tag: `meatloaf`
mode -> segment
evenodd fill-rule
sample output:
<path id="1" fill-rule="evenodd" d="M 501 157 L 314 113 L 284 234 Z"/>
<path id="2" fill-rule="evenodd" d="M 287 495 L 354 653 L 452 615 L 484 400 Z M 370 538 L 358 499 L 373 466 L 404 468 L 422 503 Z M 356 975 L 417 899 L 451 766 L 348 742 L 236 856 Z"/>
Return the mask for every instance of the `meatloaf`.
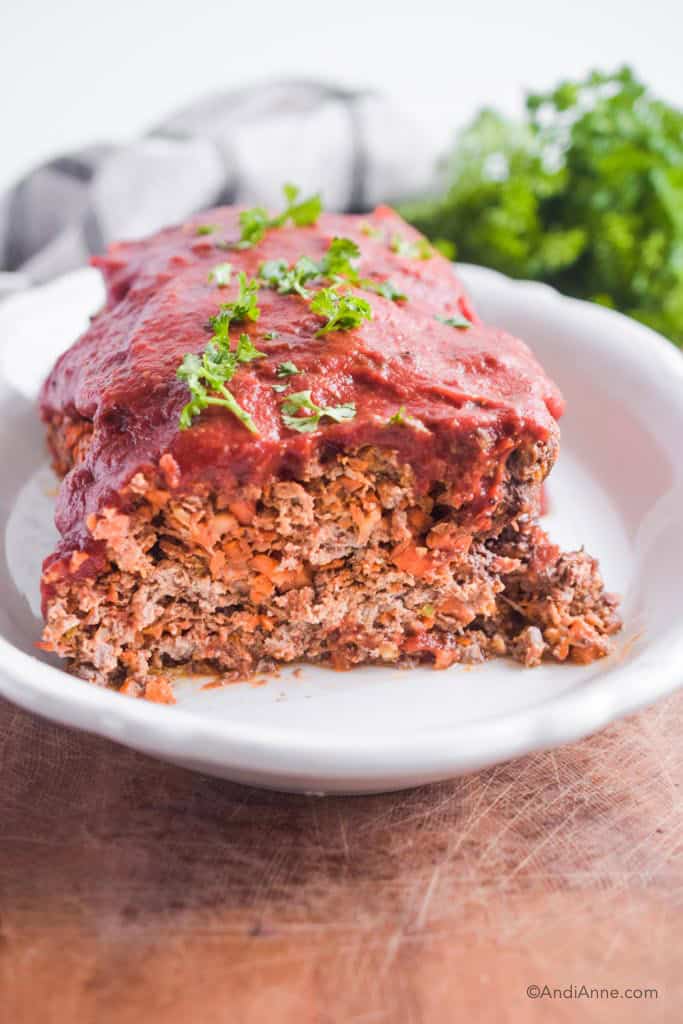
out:
<path id="1" fill-rule="evenodd" d="M 447 666 L 506 655 L 529 667 L 546 658 L 584 663 L 606 655 L 619 624 L 616 598 L 604 591 L 596 560 L 583 551 L 561 552 L 538 523 L 542 486 L 558 455 L 562 396 L 523 342 L 481 322 L 450 265 L 388 207 L 364 217 L 314 213 L 297 217 L 220 207 L 141 241 L 118 243 L 93 261 L 105 277 L 108 299 L 83 336 L 59 359 L 42 389 L 41 409 L 56 470 L 62 477 L 55 518 L 62 540 L 43 565 L 42 588 L 45 627 L 42 643 L 85 679 L 157 701 L 173 700 L 169 678 L 175 668 L 247 675 L 289 661 L 317 662 L 343 669 L 366 663 Z"/>

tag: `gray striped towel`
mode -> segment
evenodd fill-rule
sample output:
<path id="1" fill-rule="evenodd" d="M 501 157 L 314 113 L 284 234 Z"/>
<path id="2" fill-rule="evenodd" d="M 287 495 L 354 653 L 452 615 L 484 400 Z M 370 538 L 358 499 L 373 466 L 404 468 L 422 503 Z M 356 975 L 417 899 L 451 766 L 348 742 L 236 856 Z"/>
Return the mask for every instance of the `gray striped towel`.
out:
<path id="1" fill-rule="evenodd" d="M 0 198 L 0 297 L 84 264 L 90 254 L 101 251 L 112 239 L 139 237 L 201 209 L 224 203 L 279 205 L 282 182 L 293 181 L 305 192 L 322 191 L 326 209 L 360 211 L 416 193 L 428 184 L 437 153 L 420 123 L 377 94 L 303 81 L 285 81 L 237 90 L 205 99 L 171 117 L 140 140 L 129 145 L 96 144 L 38 167 Z"/>

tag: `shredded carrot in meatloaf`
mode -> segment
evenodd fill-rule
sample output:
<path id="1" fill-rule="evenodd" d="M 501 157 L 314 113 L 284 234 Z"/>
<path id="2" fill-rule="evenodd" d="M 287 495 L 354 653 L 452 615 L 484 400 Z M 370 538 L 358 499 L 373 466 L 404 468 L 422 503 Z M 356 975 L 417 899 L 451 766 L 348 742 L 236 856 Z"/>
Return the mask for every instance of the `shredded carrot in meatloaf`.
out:
<path id="1" fill-rule="evenodd" d="M 618 627 L 614 598 L 604 593 L 595 562 L 582 552 L 562 554 L 522 510 L 535 500 L 535 491 L 510 478 L 500 501 L 515 500 L 521 513 L 515 526 L 477 538 L 460 525 L 458 510 L 447 505 L 445 488 L 417 494 L 411 472 L 390 453 L 370 448 L 336 457 L 305 481 L 276 481 L 241 501 L 225 502 L 210 492 L 176 496 L 164 488 L 164 473 L 133 478 L 126 496 L 125 511 L 108 509 L 90 520 L 91 535 L 105 545 L 106 565 L 101 574 L 76 583 L 68 576 L 56 584 L 45 633 L 46 646 L 77 663 L 80 673 L 159 702 L 170 702 L 173 691 L 165 673 L 174 665 L 250 675 L 278 662 L 302 659 L 330 663 L 341 670 L 362 662 L 431 661 L 437 669 L 507 653 L 528 665 L 546 657 L 582 663 L 609 652 L 609 637 Z"/>

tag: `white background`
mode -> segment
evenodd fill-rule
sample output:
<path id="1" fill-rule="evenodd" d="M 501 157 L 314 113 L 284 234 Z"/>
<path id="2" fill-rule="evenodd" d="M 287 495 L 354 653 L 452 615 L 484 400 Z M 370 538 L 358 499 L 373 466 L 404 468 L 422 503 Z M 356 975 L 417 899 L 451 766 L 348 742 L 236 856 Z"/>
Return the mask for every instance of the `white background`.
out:
<path id="1" fill-rule="evenodd" d="M 683 106 L 683 0 L 545 0 L 440 0 L 365 0 L 315 0 L 243 0 L 219 3 L 203 0 L 0 0 L 0 78 L 3 130 L 0 189 L 35 162 L 86 142 L 126 139 L 202 93 L 280 75 L 319 76 L 342 83 L 378 86 L 418 109 L 437 133 L 447 133 L 484 101 L 514 110 L 524 87 L 541 88 L 597 65 L 609 69 L 625 61 L 631 63 L 664 96 Z"/>

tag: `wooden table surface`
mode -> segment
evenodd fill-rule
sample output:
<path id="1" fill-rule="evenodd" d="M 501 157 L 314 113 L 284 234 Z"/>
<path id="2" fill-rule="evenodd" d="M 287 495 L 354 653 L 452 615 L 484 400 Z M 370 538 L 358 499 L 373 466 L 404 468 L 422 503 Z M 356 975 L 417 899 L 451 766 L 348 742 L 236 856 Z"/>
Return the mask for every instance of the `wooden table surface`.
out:
<path id="1" fill-rule="evenodd" d="M 683 858 L 682 854 L 683 694 L 576 745 L 528 757 L 458 780 L 397 794 L 350 798 L 310 798 L 257 791 L 170 767 L 98 739 L 48 724 L 0 702 L 0 1019 L 8 1024 L 242 1024 L 439 1024 L 449 1022 L 680 1021 L 683 1017 Z M 658 999 L 528 998 L 527 986 L 658 989 Z"/>

